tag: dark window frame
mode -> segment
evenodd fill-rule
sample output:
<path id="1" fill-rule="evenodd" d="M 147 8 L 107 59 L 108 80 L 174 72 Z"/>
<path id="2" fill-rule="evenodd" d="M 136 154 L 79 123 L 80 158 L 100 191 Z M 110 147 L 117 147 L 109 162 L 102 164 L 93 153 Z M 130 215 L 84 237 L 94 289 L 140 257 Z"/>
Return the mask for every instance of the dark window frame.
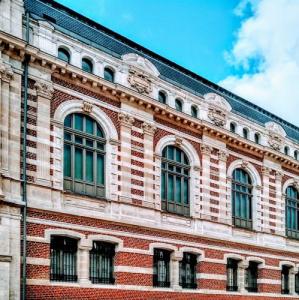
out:
<path id="1" fill-rule="evenodd" d="M 233 225 L 240 228 L 248 229 L 252 230 L 253 223 L 252 216 L 252 202 L 253 196 L 252 192 L 253 188 L 250 176 L 245 170 L 239 168 L 234 170 L 232 178 L 232 211 Z M 243 173 L 243 175 L 240 174 L 239 176 L 245 176 L 248 182 L 242 182 L 236 178 L 238 172 Z M 243 214 L 247 215 L 244 217 L 241 215 Z"/>
<path id="2" fill-rule="evenodd" d="M 261 135 L 259 133 L 255 133 L 254 136 L 254 140 L 256 144 L 260 144 L 261 140 Z"/>
<path id="3" fill-rule="evenodd" d="M 248 128 L 243 128 L 243 132 L 242 130 L 243 134 L 243 136 L 245 139 L 249 139 L 249 132 Z"/>
<path id="4" fill-rule="evenodd" d="M 89 262 L 90 260 L 89 269 L 89 275 L 90 281 L 94 284 L 115 284 L 114 269 L 115 248 L 115 244 L 110 243 L 101 241 L 93 241 L 93 247 L 90 251 Z"/>
<path id="5" fill-rule="evenodd" d="M 162 154 L 161 165 L 161 194 L 162 210 L 173 213 L 186 216 L 190 216 L 190 170 L 191 168 L 187 157 L 184 151 L 177 147 L 172 145 L 164 147 Z M 176 155 L 180 156 L 180 162 L 175 161 Z M 170 159 L 170 154 L 173 148 L 173 159 Z M 171 182 L 173 185 L 173 190 L 172 192 L 170 186 Z M 178 195 L 177 189 L 181 191 Z M 181 197 L 178 200 L 177 196 Z"/>
<path id="6" fill-rule="evenodd" d="M 286 294 L 284 295 L 290 294 L 290 271 L 291 267 L 284 265 L 282 266 L 281 275 L 281 294 Z"/>
<path id="7" fill-rule="evenodd" d="M 163 104 L 167 104 L 167 96 L 166 92 L 162 91 L 159 91 L 158 94 L 158 101 Z"/>
<path id="8" fill-rule="evenodd" d="M 175 109 L 180 112 L 183 112 L 183 100 L 182 100 L 178 98 L 176 98 L 175 101 Z"/>
<path id="9" fill-rule="evenodd" d="M 232 258 L 228 258 L 227 261 L 226 271 L 227 275 L 227 279 L 226 290 L 231 292 L 236 291 L 239 289 L 238 282 L 239 264 L 240 260 L 237 260 Z"/>
<path id="10" fill-rule="evenodd" d="M 180 261 L 179 271 L 180 285 L 184 289 L 197 289 L 196 269 L 197 267 L 197 256 L 196 254 L 184 252 L 182 261 Z"/>
<path id="11" fill-rule="evenodd" d="M 230 125 L 230 130 L 232 133 L 236 133 L 236 129 L 237 127 L 235 123 L 233 122 L 231 122 Z"/>
<path id="12" fill-rule="evenodd" d="M 169 288 L 170 286 L 170 273 L 171 251 L 163 249 L 154 249 L 153 264 L 153 286 L 156 287 Z"/>
<path id="13" fill-rule="evenodd" d="M 89 73 L 93 73 L 93 64 L 92 60 L 86 57 L 84 57 L 83 59 L 82 57 L 81 66 L 82 70 Z"/>
<path id="14" fill-rule="evenodd" d="M 115 79 L 115 72 L 112 68 L 108 67 L 105 67 L 104 70 L 104 79 L 110 82 L 114 83 Z"/>
<path id="15" fill-rule="evenodd" d="M 59 47 L 58 50 L 58 55 L 57 55 L 59 59 L 68 63 L 70 63 L 71 56 L 70 51 L 63 47 Z M 63 57 L 64 56 L 66 57 Z"/>
<path id="16" fill-rule="evenodd" d="M 195 118 L 198 118 L 198 109 L 196 105 L 192 105 L 191 108 L 191 116 Z"/>
<path id="17" fill-rule="evenodd" d="M 73 238 L 62 236 L 56 235 L 51 236 L 50 249 L 50 281 L 73 282 L 77 282 L 78 278 L 77 273 L 77 258 L 78 244 L 78 240 Z"/>
<path id="18" fill-rule="evenodd" d="M 299 239 L 299 193 L 297 189 L 293 186 L 288 186 L 286 190 L 286 195 L 285 199 L 286 207 L 285 218 L 286 216 L 286 233 L 287 237 L 297 239 Z"/>
<path id="19" fill-rule="evenodd" d="M 257 293 L 258 291 L 258 272 L 259 274 L 258 267 L 259 263 L 251 261 L 250 260 L 248 268 L 245 271 L 245 288 L 248 292 L 253 293 Z"/>
<path id="20" fill-rule="evenodd" d="M 106 141 L 103 131 L 99 124 L 93 119 L 87 115 L 80 113 L 73 113 L 66 117 L 64 124 L 64 190 L 70 192 L 78 194 L 101 198 L 105 198 L 105 169 L 106 153 L 105 149 Z M 77 163 L 76 158 L 76 153 L 82 155 L 82 160 L 81 164 L 82 168 L 82 178 L 76 178 L 76 172 L 75 168 Z M 83 117 L 83 127 L 82 131 L 75 128 L 75 120 L 77 114 Z M 88 172 L 86 166 L 88 164 L 87 155 L 92 161 L 92 178 L 88 180 L 87 176 Z M 93 122 L 93 134 L 86 132 L 87 122 Z M 71 126 L 65 125 L 69 121 L 67 118 L 70 118 Z M 102 170 L 98 169 L 100 162 L 102 165 Z M 67 165 L 67 160 L 68 154 L 70 157 Z M 66 171 L 67 167 L 71 169 Z"/>

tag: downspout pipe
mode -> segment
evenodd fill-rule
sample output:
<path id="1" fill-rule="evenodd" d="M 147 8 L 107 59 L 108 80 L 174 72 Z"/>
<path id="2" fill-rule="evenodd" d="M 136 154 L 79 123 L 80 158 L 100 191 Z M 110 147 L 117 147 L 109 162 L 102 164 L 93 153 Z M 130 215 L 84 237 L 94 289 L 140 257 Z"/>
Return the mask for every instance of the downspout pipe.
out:
<path id="1" fill-rule="evenodd" d="M 28 75 L 29 59 L 28 55 L 25 55 L 23 66 L 24 70 L 23 75 L 24 79 L 23 81 L 24 97 L 23 120 L 22 151 L 23 173 L 22 180 L 22 199 L 24 204 L 22 212 L 23 231 L 22 250 L 22 272 L 21 295 L 21 299 L 26 300 L 26 284 L 27 280 L 26 275 L 27 269 L 26 271 L 27 263 L 26 259 L 27 255 L 27 168 L 26 170 L 27 164 L 27 120 L 28 112 L 27 108 L 28 98 Z M 26 43 L 29 44 L 29 13 L 26 9 L 25 12 L 26 31 L 25 33 Z"/>

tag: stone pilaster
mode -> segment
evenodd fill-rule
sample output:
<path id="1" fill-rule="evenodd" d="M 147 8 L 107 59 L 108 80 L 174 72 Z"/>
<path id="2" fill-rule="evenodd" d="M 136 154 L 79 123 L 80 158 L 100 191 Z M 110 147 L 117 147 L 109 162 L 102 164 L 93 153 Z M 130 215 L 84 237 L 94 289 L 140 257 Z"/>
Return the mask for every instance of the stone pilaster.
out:
<path id="1" fill-rule="evenodd" d="M 132 126 L 134 122 L 134 117 L 126 113 L 119 113 L 119 120 L 121 124 L 121 184 L 122 182 L 121 191 L 121 198 L 127 199 L 131 198 L 131 132 Z"/>
<path id="2" fill-rule="evenodd" d="M 88 245 L 79 245 L 78 256 L 78 282 L 81 284 L 85 285 L 90 283 L 89 274 L 89 258 L 91 247 Z"/>
<path id="3" fill-rule="evenodd" d="M 154 175 L 153 177 L 154 169 L 154 159 L 153 142 L 153 138 L 156 128 L 153 124 L 147 123 L 146 122 L 142 124 L 142 126 L 144 134 L 144 188 L 145 192 L 144 197 L 145 201 L 153 203 L 153 191 Z"/>
<path id="4" fill-rule="evenodd" d="M 238 265 L 238 277 L 239 289 L 238 291 L 242 293 L 247 293 L 247 291 L 245 287 L 246 269 L 248 268 L 249 264 L 247 261 L 240 261 L 240 263 Z"/>
<path id="5" fill-rule="evenodd" d="M 179 266 L 180 262 L 183 258 L 183 254 L 181 253 L 176 253 L 174 252 L 171 256 L 171 264 L 170 268 L 171 274 L 171 287 L 176 290 L 182 289 L 181 288 L 181 286 L 179 284 Z"/>
<path id="6" fill-rule="evenodd" d="M 225 150 L 221 150 L 218 152 L 219 168 L 219 190 L 220 210 L 220 216 L 221 222 L 225 222 L 226 224 L 230 224 L 231 222 L 231 212 L 229 208 L 230 206 L 229 202 L 229 198 L 226 195 L 227 190 L 226 187 L 226 166 L 228 155 L 228 154 Z"/>
<path id="7" fill-rule="evenodd" d="M 285 235 L 285 229 L 286 231 L 285 224 L 285 198 L 283 198 L 282 189 L 282 179 L 283 175 L 282 172 L 276 171 L 275 176 L 276 197 L 276 205 L 277 211 L 276 215 L 278 219 L 280 222 L 276 224 L 276 229 L 278 232 L 278 234 Z"/>
<path id="8" fill-rule="evenodd" d="M 43 185 L 51 185 L 50 178 L 50 102 L 54 91 L 53 87 L 51 83 L 40 82 L 36 82 L 34 86 L 36 90 L 37 96 L 37 177 L 36 182 Z"/>
<path id="9" fill-rule="evenodd" d="M 262 170 L 262 178 L 263 192 L 262 196 L 263 208 L 263 224 L 261 224 L 261 228 L 263 232 L 270 232 L 270 227 L 269 229 L 270 224 L 269 223 L 270 219 L 269 214 L 269 195 L 270 197 L 269 188 L 269 180 L 270 172 L 271 170 L 267 167 L 263 167 Z"/>

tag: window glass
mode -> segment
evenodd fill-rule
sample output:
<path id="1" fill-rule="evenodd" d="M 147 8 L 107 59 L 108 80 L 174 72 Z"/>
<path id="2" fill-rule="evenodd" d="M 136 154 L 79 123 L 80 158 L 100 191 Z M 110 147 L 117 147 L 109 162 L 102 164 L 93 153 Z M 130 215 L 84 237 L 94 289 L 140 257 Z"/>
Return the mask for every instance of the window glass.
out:
<path id="1" fill-rule="evenodd" d="M 230 131 L 234 133 L 236 132 L 236 127 L 235 123 L 230 123 Z"/>
<path id="2" fill-rule="evenodd" d="M 192 289 L 196 289 L 197 287 L 196 273 L 197 259 L 196 255 L 189 253 L 185 253 L 184 252 L 182 261 L 180 263 L 179 276 L 180 274 L 180 286 L 182 286 L 182 288 Z"/>
<path id="3" fill-rule="evenodd" d="M 299 239 L 299 204 L 298 193 L 297 189 L 293 186 L 289 186 L 286 191 L 286 224 L 287 236 L 291 237 L 292 238 Z"/>
<path id="4" fill-rule="evenodd" d="M 238 265 L 239 261 L 229 258 L 227 261 L 227 291 L 238 291 Z"/>
<path id="5" fill-rule="evenodd" d="M 176 99 L 175 102 L 175 106 L 176 110 L 182 112 L 183 106 L 183 104 L 181 100 L 180 99 Z"/>
<path id="6" fill-rule="evenodd" d="M 153 275 L 153 286 L 156 287 L 170 287 L 170 251 L 159 249 L 154 249 L 154 254 Z"/>
<path id="7" fill-rule="evenodd" d="M 109 68 L 105 68 L 104 71 L 104 79 L 108 80 L 106 81 L 114 82 L 114 72 Z"/>
<path id="8" fill-rule="evenodd" d="M 59 48 L 58 51 L 58 58 L 68 63 L 70 62 L 70 56 L 69 52 L 65 49 L 63 48 Z"/>
<path id="9" fill-rule="evenodd" d="M 258 264 L 254 262 L 250 262 L 249 265 L 250 266 L 246 269 L 245 276 L 245 287 L 248 292 L 258 292 L 258 286 L 257 282 L 258 278 Z"/>
<path id="10" fill-rule="evenodd" d="M 198 116 L 198 110 L 196 106 L 192 105 L 191 108 L 191 116 L 195 118 L 199 117 Z"/>
<path id="11" fill-rule="evenodd" d="M 290 294 L 290 287 L 289 274 L 290 268 L 288 266 L 284 266 L 282 267 L 281 278 L 281 286 L 282 294 Z"/>
<path id="12" fill-rule="evenodd" d="M 166 100 L 167 98 L 165 93 L 161 91 L 159 91 L 158 96 L 159 103 L 160 102 L 164 104 L 166 104 Z"/>
<path id="13" fill-rule="evenodd" d="M 82 61 L 82 70 L 86 72 L 92 73 L 93 69 L 93 65 L 91 61 L 89 59 L 85 58 L 83 58 Z"/>

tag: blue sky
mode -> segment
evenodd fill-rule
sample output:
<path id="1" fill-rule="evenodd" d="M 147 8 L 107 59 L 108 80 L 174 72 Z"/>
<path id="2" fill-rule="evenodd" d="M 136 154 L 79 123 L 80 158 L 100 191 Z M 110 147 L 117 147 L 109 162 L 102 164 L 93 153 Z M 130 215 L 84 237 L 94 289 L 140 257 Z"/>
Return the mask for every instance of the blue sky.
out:
<path id="1" fill-rule="evenodd" d="M 299 17 L 299 0 L 147 0 L 86 0 L 82 1 L 68 0 L 55 0 L 61 3 L 165 57 L 249 100 L 294 124 L 299 126 L 299 120 L 297 110 L 299 98 Z"/>

